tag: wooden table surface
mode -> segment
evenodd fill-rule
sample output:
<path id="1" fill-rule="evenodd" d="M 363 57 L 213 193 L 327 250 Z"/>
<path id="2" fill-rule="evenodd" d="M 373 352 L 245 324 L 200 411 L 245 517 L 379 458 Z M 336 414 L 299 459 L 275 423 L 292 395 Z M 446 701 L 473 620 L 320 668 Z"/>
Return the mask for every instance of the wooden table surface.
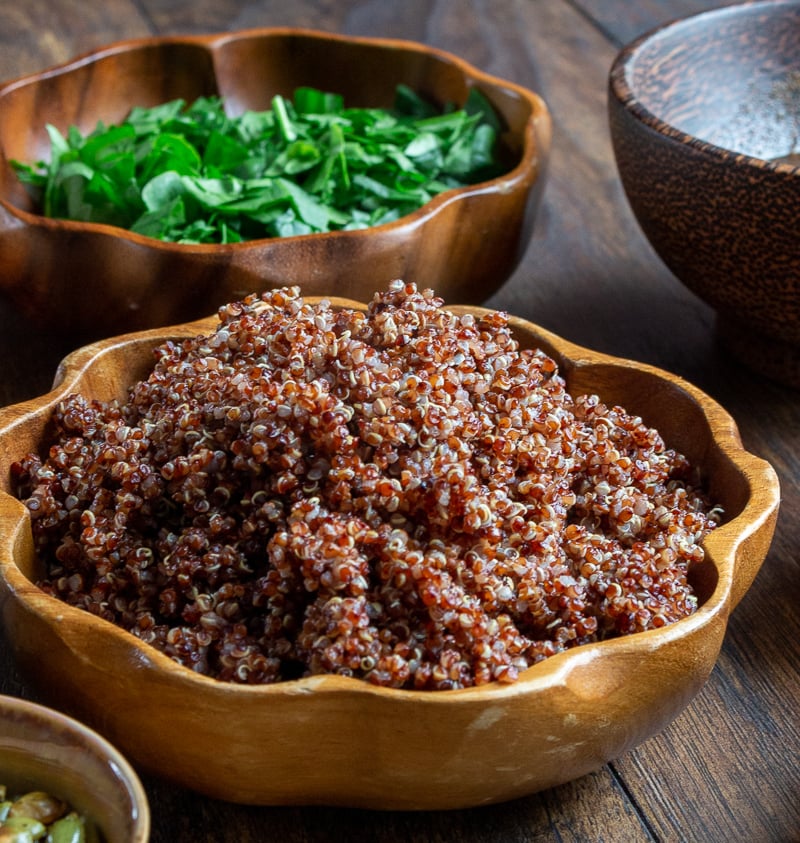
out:
<path id="1" fill-rule="evenodd" d="M 158 34 L 215 32 L 259 26 L 295 25 L 345 33 L 408 38 L 453 51 L 480 68 L 541 92 L 554 116 L 554 143 L 544 201 L 534 236 L 517 272 L 487 304 L 513 312 L 582 345 L 659 365 L 692 381 L 722 403 L 737 420 L 746 448 L 773 462 L 782 482 L 782 506 L 774 542 L 757 580 L 732 617 L 721 656 L 711 678 L 685 711 L 666 730 L 590 776 L 511 803 L 467 811 L 412 814 L 317 808 L 252 808 L 215 802 L 145 777 L 152 810 L 154 843 L 209 841 L 303 841 L 607 841 L 800 841 L 800 788 L 798 724 L 800 670 L 800 394 L 744 372 L 715 343 L 713 314 L 672 276 L 646 243 L 627 206 L 616 171 L 606 123 L 606 78 L 618 48 L 645 30 L 673 18 L 722 4 L 708 0 L 401 0 L 105 0 L 101 5 L 79 0 L 0 2 L 0 79 L 6 80 L 44 68 L 117 39 Z M 0 404 L 14 403 L 47 390 L 64 349 L 0 301 Z M 29 694 L 0 639 L 0 692 Z"/>

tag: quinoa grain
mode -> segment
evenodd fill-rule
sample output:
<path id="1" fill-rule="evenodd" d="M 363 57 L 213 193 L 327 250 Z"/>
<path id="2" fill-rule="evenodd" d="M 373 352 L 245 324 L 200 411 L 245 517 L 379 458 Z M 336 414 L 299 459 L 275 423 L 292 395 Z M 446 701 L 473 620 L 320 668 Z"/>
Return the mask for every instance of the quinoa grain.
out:
<path id="1" fill-rule="evenodd" d="M 535 662 L 581 644 L 664 626 L 692 613 L 697 603 L 686 574 L 703 556 L 702 541 L 720 517 L 693 478 L 692 466 L 639 418 L 592 395 L 570 396 L 553 360 L 537 349 L 520 349 L 503 314 L 453 315 L 432 293 L 398 281 L 373 298 L 366 313 L 304 303 L 296 287 L 272 291 L 221 308 L 219 326 L 211 335 L 161 345 L 150 377 L 131 386 L 125 403 L 103 403 L 75 393 L 55 411 L 56 437 L 43 457 L 30 453 L 12 466 L 19 495 L 30 511 L 36 548 L 49 567 L 42 589 L 125 629 L 193 670 L 233 683 L 269 683 L 317 673 L 336 673 L 391 687 L 442 690 L 513 680 Z"/>

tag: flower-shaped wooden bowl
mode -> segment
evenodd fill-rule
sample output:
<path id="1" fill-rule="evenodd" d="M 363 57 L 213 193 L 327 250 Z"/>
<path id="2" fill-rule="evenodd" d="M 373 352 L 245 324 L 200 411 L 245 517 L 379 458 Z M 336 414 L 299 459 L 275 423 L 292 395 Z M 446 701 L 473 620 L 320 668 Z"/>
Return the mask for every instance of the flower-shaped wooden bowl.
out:
<path id="1" fill-rule="evenodd" d="M 720 336 L 734 354 L 754 370 L 800 387 L 800 60 L 800 4 L 795 0 L 771 0 L 728 6 L 680 20 L 646 34 L 621 51 L 610 70 L 609 107 L 611 134 L 622 184 L 639 224 L 658 254 L 681 281 L 717 311 Z"/>
<path id="2" fill-rule="evenodd" d="M 538 346 L 554 356 L 572 394 L 594 393 L 639 415 L 700 468 L 711 497 L 725 508 L 725 522 L 706 539 L 706 558 L 691 574 L 700 609 L 672 626 L 572 649 L 527 669 L 517 682 L 446 691 L 415 691 L 380 688 L 354 678 L 326 675 L 263 686 L 236 686 L 198 675 L 107 622 L 44 594 L 35 584 L 37 569 L 27 508 L 9 492 L 9 464 L 43 445 L 54 404 L 74 390 L 104 400 L 125 397 L 127 385 L 148 375 L 153 347 L 169 338 L 189 337 L 214 330 L 216 319 L 97 342 L 72 353 L 59 369 L 54 390 L 41 398 L 0 411 L 0 612 L 21 668 L 42 690 L 58 688 L 58 702 L 104 733 L 143 768 L 215 797 L 245 803 L 278 804 L 322 803 L 385 809 L 443 809 L 497 802 L 544 789 L 590 772 L 663 728 L 685 707 L 710 675 L 721 646 L 729 614 L 752 583 L 770 544 L 778 507 L 778 480 L 771 466 L 744 450 L 734 421 L 720 406 L 686 382 L 653 368 L 595 353 L 567 342 L 527 322 L 511 318 L 513 327 L 523 346 Z M 336 299 L 334 305 L 364 307 Z"/>
<path id="3" fill-rule="evenodd" d="M 150 814 L 146 794 L 135 772 L 125 758 L 103 738 L 91 729 L 55 710 L 35 703 L 9 696 L 0 696 L 0 785 L 6 785 L 8 795 L 19 795 L 32 791 L 43 791 L 64 802 L 97 828 L 106 840 L 121 843 L 145 843 L 149 840 Z"/>
<path id="4" fill-rule="evenodd" d="M 106 336 L 201 318 L 224 303 L 273 286 L 300 285 L 305 295 L 338 295 L 361 299 L 370 298 L 375 286 L 399 277 L 436 289 L 450 300 L 477 304 L 490 296 L 512 273 L 528 243 L 541 190 L 550 139 L 550 118 L 544 102 L 535 93 L 477 70 L 459 58 L 432 47 L 409 42 L 327 34 L 295 29 L 262 29 L 216 35 L 154 38 L 117 43 L 61 66 L 0 86 L 0 287 L 30 317 L 69 336 L 76 345 Z M 170 244 L 110 226 L 49 219 L 39 215 L 8 162 L 48 160 L 50 153 L 47 122 L 64 132 L 72 124 L 87 133 L 101 120 L 108 124 L 121 121 L 133 105 L 151 106 L 180 97 L 190 102 L 200 96 L 220 94 L 231 113 L 269 108 L 273 95 L 291 96 L 297 86 L 312 86 L 344 95 L 349 107 L 389 107 L 400 82 L 438 103 L 463 104 L 474 86 L 490 100 L 503 124 L 501 139 L 512 167 L 496 179 L 446 192 L 401 220 L 368 229 L 259 240 L 227 245 Z"/>

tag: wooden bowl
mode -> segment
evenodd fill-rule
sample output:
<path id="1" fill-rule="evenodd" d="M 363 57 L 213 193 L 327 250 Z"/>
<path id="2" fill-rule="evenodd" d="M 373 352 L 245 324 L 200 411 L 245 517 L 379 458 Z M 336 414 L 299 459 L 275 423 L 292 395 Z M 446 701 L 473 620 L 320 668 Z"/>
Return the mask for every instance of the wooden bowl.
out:
<path id="1" fill-rule="evenodd" d="M 656 369 L 596 353 L 567 342 L 527 322 L 511 318 L 514 331 L 524 346 L 538 346 L 555 357 L 572 393 L 595 393 L 640 415 L 700 468 L 711 496 L 725 507 L 726 520 L 707 537 L 705 560 L 691 576 L 700 604 L 695 614 L 664 628 L 575 648 L 530 667 L 513 685 L 495 683 L 448 692 L 384 689 L 355 678 L 326 675 L 261 686 L 236 686 L 194 673 L 114 625 L 47 595 L 33 584 L 37 571 L 27 507 L 10 493 L 9 464 L 42 446 L 54 404 L 74 390 L 102 400 L 125 396 L 127 386 L 149 374 L 152 348 L 166 340 L 211 332 L 217 323 L 213 319 L 101 341 L 73 352 L 60 366 L 52 393 L 0 411 L 0 611 L 21 669 L 44 692 L 57 687 L 59 703 L 102 731 L 144 769 L 217 798 L 245 803 L 346 805 L 377 809 L 443 809 L 480 805 L 529 794 L 588 773 L 662 729 L 687 705 L 709 676 L 719 652 L 729 614 L 752 583 L 770 544 L 778 508 L 778 481 L 771 466 L 744 450 L 734 421 L 720 406 L 688 383 Z M 336 298 L 333 305 L 364 307 Z"/>
<path id="2" fill-rule="evenodd" d="M 339 295 L 362 299 L 371 297 L 375 285 L 400 277 L 438 290 L 451 300 L 477 303 L 489 297 L 515 269 L 530 237 L 550 141 L 550 118 L 544 102 L 535 93 L 482 72 L 457 57 L 431 47 L 410 42 L 342 36 L 295 29 L 258 29 L 215 35 L 140 39 L 116 43 L 50 70 L 13 81 L 0 88 L 0 253 L 3 257 L 0 287 L 31 319 L 67 334 L 75 345 L 105 336 L 200 318 L 246 293 L 276 286 L 300 285 L 306 295 Z M 492 103 L 504 125 L 501 140 L 514 164 L 506 174 L 486 182 L 441 194 L 419 210 L 395 222 L 363 230 L 266 239 L 227 245 L 179 245 L 141 236 L 111 226 L 47 219 L 37 214 L 27 191 L 12 171 L 8 160 L 33 161 L 50 158 L 47 122 L 64 131 L 71 125 L 90 132 L 100 119 L 108 124 L 122 120 L 133 105 L 152 106 L 178 97 L 191 101 L 202 95 L 222 94 L 231 113 L 268 108 L 275 93 L 291 96 L 297 86 L 306 85 L 340 93 L 352 107 L 389 107 L 400 82 L 437 102 L 463 104 L 471 87 L 479 89 Z"/>
<path id="3" fill-rule="evenodd" d="M 146 795 L 136 774 L 126 759 L 102 737 L 82 724 L 54 710 L 38 704 L 9 696 L 0 696 L 0 784 L 6 785 L 8 794 L 20 795 L 33 790 L 43 791 L 65 802 L 74 810 L 94 823 L 106 840 L 118 843 L 147 843 L 149 838 L 150 816 Z"/>
<path id="4" fill-rule="evenodd" d="M 610 128 L 620 176 L 634 214 L 657 253 L 680 280 L 717 311 L 720 336 L 734 354 L 754 370 L 800 387 L 800 81 L 800 3 L 771 0 L 721 8 L 671 23 L 641 37 L 619 53 L 611 69 L 609 83 Z"/>

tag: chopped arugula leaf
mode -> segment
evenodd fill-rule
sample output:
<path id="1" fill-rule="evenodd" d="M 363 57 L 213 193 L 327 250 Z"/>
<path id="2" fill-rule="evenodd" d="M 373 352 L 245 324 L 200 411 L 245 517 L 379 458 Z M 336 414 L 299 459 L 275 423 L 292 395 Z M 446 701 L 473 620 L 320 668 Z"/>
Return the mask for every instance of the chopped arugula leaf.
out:
<path id="1" fill-rule="evenodd" d="M 436 108 L 407 86 L 398 85 L 394 109 L 347 108 L 341 95 L 306 87 L 297 88 L 291 100 L 276 94 L 270 110 L 228 115 L 222 97 L 202 97 L 189 104 L 177 99 L 151 108 L 134 107 L 121 125 L 109 126 L 100 123 L 85 137 L 73 125 L 65 135 L 48 123 L 52 158 L 34 164 L 10 162 L 45 216 L 115 225 L 161 240 L 186 243 L 231 243 L 254 239 L 369 227 L 392 221 L 415 210 L 441 192 L 494 177 L 506 170 L 497 147 L 501 124 L 489 102 L 474 88 L 463 108 Z"/>

